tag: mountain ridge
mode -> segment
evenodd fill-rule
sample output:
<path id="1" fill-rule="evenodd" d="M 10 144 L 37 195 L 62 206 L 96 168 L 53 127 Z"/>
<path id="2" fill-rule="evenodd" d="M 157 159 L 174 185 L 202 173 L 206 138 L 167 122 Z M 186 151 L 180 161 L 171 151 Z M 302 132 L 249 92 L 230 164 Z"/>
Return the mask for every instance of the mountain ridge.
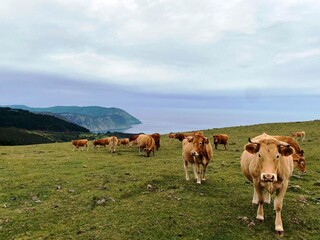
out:
<path id="1" fill-rule="evenodd" d="M 125 111 L 125 110 L 119 108 L 113 107 L 108 108 L 99 106 L 56 106 L 43 108 L 39 108 L 31 107 L 24 105 L 10 105 L 5 107 L 7 107 L 26 110 L 31 112 L 52 115 L 64 120 L 71 122 L 88 129 L 92 132 L 103 132 L 128 129 L 132 127 L 132 125 L 141 124 L 141 121 Z"/>

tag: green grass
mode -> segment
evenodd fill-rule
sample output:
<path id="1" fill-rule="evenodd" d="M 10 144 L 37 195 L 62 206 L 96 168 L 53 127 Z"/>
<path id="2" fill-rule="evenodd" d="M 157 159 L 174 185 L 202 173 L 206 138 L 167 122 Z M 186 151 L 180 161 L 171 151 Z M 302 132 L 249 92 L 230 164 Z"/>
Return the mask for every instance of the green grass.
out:
<path id="1" fill-rule="evenodd" d="M 292 131 L 306 130 L 306 142 L 299 142 L 306 155 L 308 173 L 301 175 L 296 169 L 284 201 L 283 216 L 285 235 L 282 239 L 319 239 L 320 227 L 320 190 L 319 139 L 320 121 L 267 124 L 217 129 L 205 130 L 205 134 L 212 140 L 213 133 L 227 133 L 230 137 L 229 150 L 225 151 L 221 145 L 218 150 L 214 150 L 213 160 L 208 166 L 206 183 L 199 185 L 193 180 L 186 183 L 181 156 L 181 141 L 170 141 L 164 134 L 161 138 L 161 147 L 154 157 L 139 156 L 136 148 L 118 147 L 118 154 L 112 155 L 108 149 L 91 149 L 87 151 L 72 151 L 71 143 L 58 143 L 26 146 L 0 147 L 0 239 L 233 239 L 274 239 L 278 238 L 274 232 L 274 217 L 273 204 L 265 205 L 265 221 L 259 224 L 255 219 L 256 207 L 251 204 L 253 190 L 252 185 L 248 184 L 240 171 L 239 162 L 243 147 L 249 137 L 253 137 L 264 132 L 276 135 L 287 135 Z M 254 226 L 248 227 L 248 221 L 255 222 Z M 246 216 L 249 221 L 241 220 Z"/>

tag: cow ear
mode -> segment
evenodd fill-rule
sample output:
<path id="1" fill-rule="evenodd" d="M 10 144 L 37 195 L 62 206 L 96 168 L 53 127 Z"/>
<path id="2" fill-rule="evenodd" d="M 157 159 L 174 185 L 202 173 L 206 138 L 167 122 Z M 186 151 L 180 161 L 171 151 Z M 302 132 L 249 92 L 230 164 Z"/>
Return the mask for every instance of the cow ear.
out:
<path id="1" fill-rule="evenodd" d="M 245 150 L 252 154 L 254 154 L 258 152 L 260 148 L 260 144 L 258 143 L 249 143 L 245 145 Z"/>
<path id="2" fill-rule="evenodd" d="M 204 143 L 207 144 L 209 144 L 209 139 L 205 137 L 204 139 Z"/>
<path id="3" fill-rule="evenodd" d="M 289 156 L 293 154 L 294 153 L 294 149 L 288 144 L 288 145 L 279 144 L 281 145 L 278 145 L 278 150 L 281 155 L 285 156 Z"/>
<path id="4" fill-rule="evenodd" d="M 189 136 L 185 138 L 190 142 L 194 141 L 193 140 L 193 137 L 192 136 Z"/>

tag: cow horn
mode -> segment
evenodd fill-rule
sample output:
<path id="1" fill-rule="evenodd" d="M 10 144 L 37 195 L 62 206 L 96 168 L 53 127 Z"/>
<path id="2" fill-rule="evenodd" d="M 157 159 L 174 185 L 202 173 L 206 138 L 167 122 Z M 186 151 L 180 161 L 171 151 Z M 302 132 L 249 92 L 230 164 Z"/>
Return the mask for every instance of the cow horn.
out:
<path id="1" fill-rule="evenodd" d="M 248 141 L 250 143 L 252 143 L 251 138 L 249 136 Z"/>

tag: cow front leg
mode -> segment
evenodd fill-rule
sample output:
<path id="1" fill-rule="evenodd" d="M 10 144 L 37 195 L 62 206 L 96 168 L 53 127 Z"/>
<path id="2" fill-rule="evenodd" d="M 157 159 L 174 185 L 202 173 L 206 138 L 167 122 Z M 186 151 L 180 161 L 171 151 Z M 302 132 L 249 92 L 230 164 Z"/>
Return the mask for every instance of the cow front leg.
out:
<path id="1" fill-rule="evenodd" d="M 203 166 L 202 177 L 202 181 L 205 181 L 206 180 L 205 177 L 206 170 L 207 166 L 207 164 L 204 164 Z"/>
<path id="2" fill-rule="evenodd" d="M 194 174 L 194 178 L 197 179 L 197 171 L 195 163 L 192 163 L 193 170 Z"/>
<path id="3" fill-rule="evenodd" d="M 201 184 L 201 178 L 200 171 L 200 167 L 198 163 L 193 164 L 195 165 L 195 168 L 196 172 L 195 172 L 198 185 L 199 184 Z"/>
<path id="4" fill-rule="evenodd" d="M 263 221 L 264 219 L 264 212 L 263 205 L 264 201 L 263 190 L 259 184 L 254 184 L 255 192 L 257 196 L 258 202 L 258 206 L 256 219 Z"/>
<path id="5" fill-rule="evenodd" d="M 281 188 L 277 190 L 275 199 L 274 200 L 274 210 L 276 211 L 275 226 L 275 230 L 278 234 L 282 236 L 284 231 L 283 226 L 281 214 L 282 212 L 283 201 L 285 194 L 287 190 L 288 185 L 288 181 L 284 181 Z"/>
<path id="6" fill-rule="evenodd" d="M 186 180 L 187 181 L 191 180 L 190 179 L 188 172 L 188 162 L 184 160 L 184 167 Z"/>
<path id="7" fill-rule="evenodd" d="M 252 204 L 258 204 L 259 201 L 258 198 L 255 188 L 254 187 L 253 199 L 252 200 Z"/>

